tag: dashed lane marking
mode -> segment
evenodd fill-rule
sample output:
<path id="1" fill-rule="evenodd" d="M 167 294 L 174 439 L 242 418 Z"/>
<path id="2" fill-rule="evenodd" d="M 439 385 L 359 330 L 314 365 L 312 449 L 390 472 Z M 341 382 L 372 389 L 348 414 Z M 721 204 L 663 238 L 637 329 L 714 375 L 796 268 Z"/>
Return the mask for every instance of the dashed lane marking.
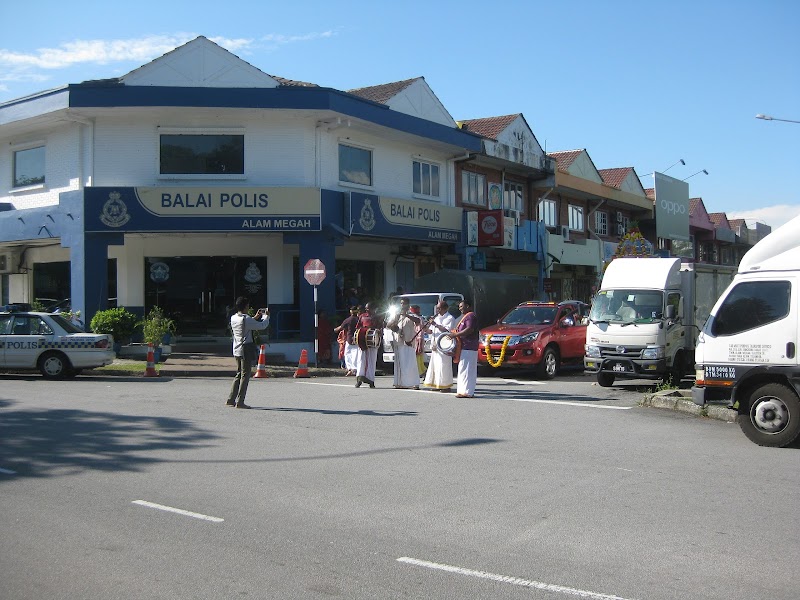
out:
<path id="1" fill-rule="evenodd" d="M 135 500 L 131 503 L 150 508 L 178 514 L 202 520 L 218 523 L 224 521 L 224 519 L 193 512 L 181 509 L 158 504 L 143 500 Z"/>
<path id="2" fill-rule="evenodd" d="M 630 600 L 619 596 L 595 592 L 554 584 L 501 575 L 460 567 L 407 557 L 400 557 L 396 561 L 430 569 L 443 571 L 460 575 L 466 576 L 540 590 L 585 598 L 592 600 Z"/>

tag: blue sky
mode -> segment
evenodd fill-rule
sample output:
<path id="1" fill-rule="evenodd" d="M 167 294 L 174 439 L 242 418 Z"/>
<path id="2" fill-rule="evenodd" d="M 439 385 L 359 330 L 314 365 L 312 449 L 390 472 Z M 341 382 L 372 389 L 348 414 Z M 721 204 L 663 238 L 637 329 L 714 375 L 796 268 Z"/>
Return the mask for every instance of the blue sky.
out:
<path id="1" fill-rule="evenodd" d="M 135 3 L 45 1 L 0 3 L 0 103 L 68 83 L 122 75 L 198 35 L 205 35 L 266 73 L 344 90 L 423 76 L 455 120 L 522 113 L 547 152 L 586 148 L 598 168 L 634 166 L 646 188 L 653 185 L 648 173 L 658 170 L 680 179 L 690 177 L 690 197 L 702 197 L 708 210 L 779 225 L 800 212 L 800 192 L 796 181 L 800 163 L 800 123 L 755 119 L 757 113 L 800 122 L 800 3 L 795 0 L 662 2 L 577 0 L 571 2 L 450 0 L 392 3 L 365 1 L 230 2 L 141 0 Z"/>

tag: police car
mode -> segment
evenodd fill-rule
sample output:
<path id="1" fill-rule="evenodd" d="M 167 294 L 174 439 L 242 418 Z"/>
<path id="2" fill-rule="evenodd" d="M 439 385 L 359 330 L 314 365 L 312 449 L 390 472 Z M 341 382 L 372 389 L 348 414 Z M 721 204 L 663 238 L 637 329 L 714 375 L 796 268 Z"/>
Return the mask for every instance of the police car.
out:
<path id="1" fill-rule="evenodd" d="M 82 370 L 111 364 L 116 356 L 113 350 L 113 336 L 106 334 L 86 333 L 59 314 L 13 310 L 9 312 L 0 312 L 0 369 L 11 370 L 38 369 L 46 379 L 62 379 L 78 375 Z"/>

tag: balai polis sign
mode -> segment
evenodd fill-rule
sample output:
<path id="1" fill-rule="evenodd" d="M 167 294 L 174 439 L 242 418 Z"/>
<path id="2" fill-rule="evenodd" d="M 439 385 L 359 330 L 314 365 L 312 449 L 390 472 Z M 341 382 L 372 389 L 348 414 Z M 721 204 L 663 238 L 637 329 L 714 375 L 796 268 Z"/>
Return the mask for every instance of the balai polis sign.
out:
<path id="1" fill-rule="evenodd" d="M 356 235 L 410 239 L 421 241 L 455 243 L 461 242 L 462 234 L 462 209 L 458 207 L 448 207 L 438 203 L 391 198 L 357 192 L 352 192 L 350 196 L 350 209 L 352 233 Z"/>
<path id="2" fill-rule="evenodd" d="M 93 187 L 84 189 L 86 231 L 320 231 L 321 192 L 319 188 L 210 187 L 204 188 L 159 187 Z"/>

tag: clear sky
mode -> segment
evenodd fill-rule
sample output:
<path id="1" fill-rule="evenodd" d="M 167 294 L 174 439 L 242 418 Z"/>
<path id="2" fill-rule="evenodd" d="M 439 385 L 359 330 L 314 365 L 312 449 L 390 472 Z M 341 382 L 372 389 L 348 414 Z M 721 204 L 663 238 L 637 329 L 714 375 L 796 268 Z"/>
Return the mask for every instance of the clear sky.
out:
<path id="1" fill-rule="evenodd" d="M 800 212 L 800 123 L 755 119 L 757 113 L 800 122 L 800 2 L 796 0 L 631 1 L 447 0 L 384 2 L 377 0 L 273 1 L 141 0 L 129 3 L 83 0 L 0 2 L 0 103 L 69 83 L 119 76 L 202 34 L 266 73 L 343 90 L 423 76 L 455 120 L 522 113 L 547 152 L 585 148 L 599 169 L 634 166 L 645 187 L 652 187 L 652 171 L 665 171 L 674 178 L 690 178 L 690 197 L 701 197 L 710 212 L 727 212 L 729 216 L 761 220 L 774 228 Z"/>

